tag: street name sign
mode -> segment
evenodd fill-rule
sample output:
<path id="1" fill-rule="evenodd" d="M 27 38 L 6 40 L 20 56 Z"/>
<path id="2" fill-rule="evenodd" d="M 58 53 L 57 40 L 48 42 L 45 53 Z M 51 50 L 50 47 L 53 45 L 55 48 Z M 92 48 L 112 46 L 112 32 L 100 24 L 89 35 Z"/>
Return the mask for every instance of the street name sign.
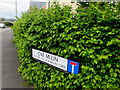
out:
<path id="1" fill-rule="evenodd" d="M 74 73 L 74 74 L 78 74 L 79 72 L 80 64 L 81 63 L 77 62 L 71 60 L 65 59 L 61 57 L 55 55 L 45 52 L 35 49 L 32 49 L 32 58 L 37 59 L 39 61 L 46 63 L 50 65 L 58 68 L 67 72 Z"/>

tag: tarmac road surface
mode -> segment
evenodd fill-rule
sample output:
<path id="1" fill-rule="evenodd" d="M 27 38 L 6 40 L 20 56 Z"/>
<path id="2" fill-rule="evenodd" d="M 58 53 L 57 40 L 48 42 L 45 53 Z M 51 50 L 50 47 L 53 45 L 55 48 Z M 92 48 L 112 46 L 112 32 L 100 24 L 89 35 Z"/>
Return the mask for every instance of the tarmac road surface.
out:
<path id="1" fill-rule="evenodd" d="M 9 28 L 3 28 L 1 29 L 0 27 L 0 42 L 2 42 L 2 44 L 0 44 L 0 69 L 2 66 L 2 74 L 0 74 L 0 80 L 2 79 L 2 85 L 0 83 L 0 85 L 3 88 L 30 88 L 30 86 L 23 85 L 25 84 L 25 81 L 21 78 L 23 77 L 19 76 L 17 69 L 19 66 L 19 59 L 18 59 L 16 50 L 15 46 L 12 42 L 13 38 L 13 31 Z M 2 78 L 1 77 L 2 75 Z"/>

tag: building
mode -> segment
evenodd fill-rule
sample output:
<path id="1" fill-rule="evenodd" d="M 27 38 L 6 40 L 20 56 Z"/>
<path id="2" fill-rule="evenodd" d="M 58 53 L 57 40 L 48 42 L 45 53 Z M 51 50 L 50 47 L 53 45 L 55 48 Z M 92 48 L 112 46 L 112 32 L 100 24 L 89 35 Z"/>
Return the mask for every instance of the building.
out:
<path id="1" fill-rule="evenodd" d="M 70 5 L 74 8 L 72 9 L 76 9 L 77 7 L 77 1 L 75 0 L 46 0 L 46 8 L 49 8 L 52 4 L 54 2 L 58 2 L 59 4 Z"/>

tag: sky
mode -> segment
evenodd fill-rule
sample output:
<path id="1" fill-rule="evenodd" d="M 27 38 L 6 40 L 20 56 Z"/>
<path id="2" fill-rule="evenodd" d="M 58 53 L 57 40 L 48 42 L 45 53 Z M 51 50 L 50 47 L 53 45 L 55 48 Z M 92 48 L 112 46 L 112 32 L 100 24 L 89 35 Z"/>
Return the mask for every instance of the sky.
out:
<path id="1" fill-rule="evenodd" d="M 26 12 L 29 8 L 30 2 L 30 0 L 4 0 L 0 0 L 0 18 L 11 18 L 15 19 L 16 14 L 16 10 L 15 3 L 17 1 L 17 15 L 19 18 L 22 14 L 22 12 Z M 33 1 L 47 1 L 45 0 L 31 0 Z"/>

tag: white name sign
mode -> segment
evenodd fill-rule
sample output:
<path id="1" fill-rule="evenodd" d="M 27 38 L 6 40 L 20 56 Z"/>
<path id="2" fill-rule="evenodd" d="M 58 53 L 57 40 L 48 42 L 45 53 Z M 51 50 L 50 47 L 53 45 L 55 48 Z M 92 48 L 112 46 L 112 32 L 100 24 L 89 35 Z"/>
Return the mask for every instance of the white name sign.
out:
<path id="1" fill-rule="evenodd" d="M 50 54 L 45 52 L 34 49 L 32 49 L 32 57 L 43 62 L 47 63 L 56 67 L 64 70 L 67 71 L 68 60 L 61 57 Z"/>

